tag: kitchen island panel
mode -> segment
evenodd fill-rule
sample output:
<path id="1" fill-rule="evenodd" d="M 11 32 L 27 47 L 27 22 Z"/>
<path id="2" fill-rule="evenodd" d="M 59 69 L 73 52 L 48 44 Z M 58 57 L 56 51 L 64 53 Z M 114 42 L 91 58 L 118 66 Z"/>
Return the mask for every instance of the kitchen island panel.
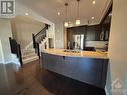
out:
<path id="1" fill-rule="evenodd" d="M 88 58 L 77 57 L 63 56 L 56 55 L 42 52 L 41 54 L 42 56 L 42 60 L 43 68 L 47 69 L 48 70 L 65 76 L 76 80 L 90 84 L 101 88 L 104 88 L 106 83 L 106 78 L 108 62 L 108 59 L 104 59 Z"/>

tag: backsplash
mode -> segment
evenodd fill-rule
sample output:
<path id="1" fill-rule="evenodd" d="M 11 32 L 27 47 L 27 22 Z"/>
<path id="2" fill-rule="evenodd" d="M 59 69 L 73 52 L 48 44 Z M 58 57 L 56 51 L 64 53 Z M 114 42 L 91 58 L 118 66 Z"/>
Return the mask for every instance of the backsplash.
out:
<path id="1" fill-rule="evenodd" d="M 99 48 L 103 48 L 107 45 L 105 44 L 108 44 L 108 41 L 86 41 L 86 47 L 92 47 Z"/>

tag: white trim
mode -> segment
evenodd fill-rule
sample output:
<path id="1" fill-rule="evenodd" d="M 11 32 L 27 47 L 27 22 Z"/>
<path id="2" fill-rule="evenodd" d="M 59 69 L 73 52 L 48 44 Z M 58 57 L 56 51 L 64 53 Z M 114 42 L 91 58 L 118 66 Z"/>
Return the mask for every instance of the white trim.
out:
<path id="1" fill-rule="evenodd" d="M 3 64 L 7 64 L 11 63 L 15 64 L 14 67 L 15 70 L 19 70 L 19 69 L 21 66 L 19 60 L 16 55 L 17 54 L 11 54 L 12 59 L 9 61 L 7 61 Z"/>
<path id="2" fill-rule="evenodd" d="M 105 91 L 106 95 L 110 95 L 107 89 L 107 87 L 105 87 Z"/>
<path id="3" fill-rule="evenodd" d="M 25 64 L 29 63 L 38 59 L 38 56 L 34 56 L 34 57 L 29 58 L 25 60 L 23 60 L 23 64 Z"/>
<path id="4" fill-rule="evenodd" d="M 4 64 L 7 64 L 12 63 L 12 60 L 8 60 L 10 61 L 5 61 Z"/>
<path id="5" fill-rule="evenodd" d="M 112 3 L 112 0 L 107 0 L 106 5 L 105 3 L 105 8 L 103 10 L 101 18 L 100 17 L 99 23 L 100 23 L 108 10 L 106 9 L 110 9 L 109 8 Z"/>
<path id="6" fill-rule="evenodd" d="M 17 64 L 20 68 L 20 63 L 18 58 L 17 58 L 16 54 L 11 54 L 12 59 L 4 62 L 4 64 L 7 64 L 12 63 Z"/>
<path id="7" fill-rule="evenodd" d="M 11 54 L 12 58 L 11 62 L 19 65 L 20 67 L 20 63 L 19 59 L 18 59 L 16 54 Z"/>
<path id="8" fill-rule="evenodd" d="M 33 47 L 33 41 L 31 41 L 25 48 L 25 50 L 29 49 L 33 49 L 30 47 Z"/>
<path id="9" fill-rule="evenodd" d="M 0 42 L 0 52 L 2 56 L 2 63 L 5 63 L 5 61 L 4 57 L 2 44 L 1 39 Z"/>

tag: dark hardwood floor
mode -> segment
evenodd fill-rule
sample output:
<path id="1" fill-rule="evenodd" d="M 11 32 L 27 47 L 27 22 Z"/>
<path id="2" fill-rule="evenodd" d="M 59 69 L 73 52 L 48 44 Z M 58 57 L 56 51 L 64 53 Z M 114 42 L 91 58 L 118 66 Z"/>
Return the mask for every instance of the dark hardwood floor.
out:
<path id="1" fill-rule="evenodd" d="M 37 60 L 25 65 L 24 65 L 22 69 L 17 70 L 14 64 L 7 64 L 4 66 L 3 66 L 5 70 L 2 71 L 6 71 L 3 76 L 1 76 L 3 73 L 4 72 L 0 72 L 0 76 L 1 77 L 5 77 L 3 79 L 3 81 L 0 77 L 0 90 L 0 95 L 105 95 L 105 91 L 104 90 L 87 84 L 71 79 L 57 74 L 43 69 L 39 62 L 39 60 Z M 1 69 L 1 64 L 0 67 Z M 5 76 L 6 74 L 6 78 Z"/>

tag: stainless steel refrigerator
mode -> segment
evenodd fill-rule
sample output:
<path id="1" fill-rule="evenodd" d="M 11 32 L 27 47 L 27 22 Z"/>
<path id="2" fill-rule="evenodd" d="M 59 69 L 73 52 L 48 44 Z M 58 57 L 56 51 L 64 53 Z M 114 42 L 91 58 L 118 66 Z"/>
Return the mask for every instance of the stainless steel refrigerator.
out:
<path id="1" fill-rule="evenodd" d="M 77 35 L 73 35 L 73 49 L 77 49 L 82 50 L 84 49 L 84 34 L 79 34 Z"/>

